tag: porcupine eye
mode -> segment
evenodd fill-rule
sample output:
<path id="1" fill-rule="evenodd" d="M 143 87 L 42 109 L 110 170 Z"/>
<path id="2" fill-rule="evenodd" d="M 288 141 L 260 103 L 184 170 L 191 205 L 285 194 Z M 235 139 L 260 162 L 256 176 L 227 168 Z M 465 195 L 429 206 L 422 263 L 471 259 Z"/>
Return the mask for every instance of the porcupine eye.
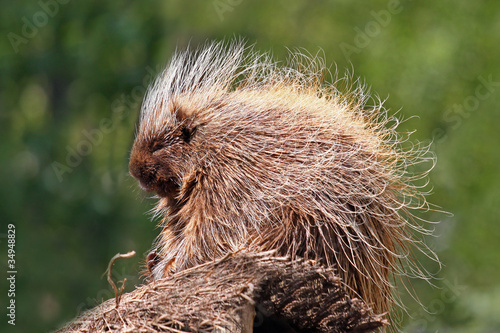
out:
<path id="1" fill-rule="evenodd" d="M 190 143 L 191 140 L 196 130 L 196 126 L 191 128 L 189 127 L 183 127 L 181 130 L 181 136 L 182 140 L 186 143 Z"/>

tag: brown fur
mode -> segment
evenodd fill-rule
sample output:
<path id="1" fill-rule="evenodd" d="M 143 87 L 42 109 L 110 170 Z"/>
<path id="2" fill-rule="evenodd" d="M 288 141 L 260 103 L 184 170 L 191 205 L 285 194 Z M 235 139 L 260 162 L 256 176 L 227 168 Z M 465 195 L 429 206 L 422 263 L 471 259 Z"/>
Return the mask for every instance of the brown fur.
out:
<path id="1" fill-rule="evenodd" d="M 395 129 L 387 126 L 387 114 L 381 105 L 366 107 L 367 96 L 361 86 L 343 93 L 335 86 L 321 83 L 323 76 L 328 73 L 321 60 L 295 55 L 291 67 L 278 67 L 266 57 L 244 49 L 241 44 L 235 43 L 227 47 L 221 44 L 211 44 L 196 52 L 177 54 L 150 90 L 144 102 L 138 133 L 130 157 L 130 171 L 146 191 L 155 191 L 159 198 L 157 212 L 163 219 L 164 226 L 154 250 L 147 261 L 154 279 L 221 257 L 244 247 L 258 251 L 277 250 L 278 254 L 317 260 L 328 266 L 334 266 L 353 295 L 358 295 L 380 313 L 388 312 L 393 302 L 391 275 L 400 273 L 415 242 L 413 233 L 425 232 L 414 220 L 410 210 L 426 207 L 425 197 L 410 183 L 412 176 L 407 173 L 407 165 L 424 161 L 419 151 L 402 151 L 400 138 Z M 417 265 L 411 271 L 426 277 Z"/>

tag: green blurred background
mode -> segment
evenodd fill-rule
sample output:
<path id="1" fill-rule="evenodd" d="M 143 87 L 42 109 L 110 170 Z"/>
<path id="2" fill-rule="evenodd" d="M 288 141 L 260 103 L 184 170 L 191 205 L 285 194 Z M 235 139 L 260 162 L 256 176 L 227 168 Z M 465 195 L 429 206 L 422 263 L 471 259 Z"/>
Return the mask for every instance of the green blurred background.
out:
<path id="1" fill-rule="evenodd" d="M 113 296 L 106 279 L 101 277 L 110 258 L 118 252 L 136 251 L 138 256 L 115 264 L 115 277 L 128 278 L 127 291 L 142 282 L 139 278 L 140 264 L 159 230 L 147 213 L 155 201 L 141 193 L 126 169 L 142 95 L 150 79 L 167 61 L 176 47 L 195 46 L 206 41 L 242 36 L 262 51 L 270 50 L 280 60 L 286 59 L 288 48 L 302 47 L 314 54 L 322 49 L 329 63 L 335 63 L 340 73 L 352 68 L 393 111 L 408 119 L 400 128 L 405 131 L 416 129 L 413 139 L 425 142 L 431 141 L 439 162 L 430 175 L 432 191 L 429 200 L 454 215 L 431 214 L 426 217 L 443 221 L 435 226 L 435 237 L 428 240 L 445 265 L 437 274 L 436 289 L 418 281 L 412 283 L 426 311 L 409 297 L 403 295 L 409 311 L 403 317 L 403 332 L 500 332 L 500 111 L 500 1 L 319 1 L 210 0 L 206 1 L 103 1 L 36 0 L 15 2 L 1 1 L 0 78 L 0 221 L 1 304 L 0 331 L 32 332 L 53 330 L 83 310 Z M 16 327 L 7 324 L 7 224 L 14 224 L 16 232 Z M 437 265 L 423 259 L 425 265 L 437 272 Z"/>

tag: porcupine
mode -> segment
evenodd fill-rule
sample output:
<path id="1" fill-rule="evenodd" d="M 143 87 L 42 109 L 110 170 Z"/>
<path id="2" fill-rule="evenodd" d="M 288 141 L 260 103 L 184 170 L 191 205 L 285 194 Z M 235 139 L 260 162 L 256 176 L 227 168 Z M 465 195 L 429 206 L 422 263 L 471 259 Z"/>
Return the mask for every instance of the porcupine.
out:
<path id="1" fill-rule="evenodd" d="M 210 43 L 195 51 L 178 52 L 148 90 L 142 106 L 137 135 L 132 149 L 129 168 L 144 190 L 156 193 L 159 199 L 155 212 L 162 217 L 163 229 L 147 261 L 151 277 L 157 279 L 243 248 L 258 251 L 272 250 L 291 259 L 302 258 L 317 260 L 328 266 L 334 266 L 353 296 L 360 297 L 378 313 L 389 312 L 394 302 L 394 276 L 404 276 L 410 273 L 425 277 L 426 273 L 411 257 L 414 249 L 429 249 L 414 235 L 428 232 L 411 212 L 415 209 L 428 209 L 425 196 L 413 182 L 417 176 L 408 172 L 408 164 L 417 164 L 427 159 L 426 149 L 402 149 L 403 136 L 396 132 L 397 119 L 389 117 L 381 102 L 371 98 L 359 81 L 341 80 L 325 83 L 324 77 L 331 74 L 322 58 L 293 53 L 289 63 L 284 65 L 274 62 L 269 54 L 261 54 L 237 41 L 229 43 Z M 340 82 L 352 82 L 340 89 Z"/>

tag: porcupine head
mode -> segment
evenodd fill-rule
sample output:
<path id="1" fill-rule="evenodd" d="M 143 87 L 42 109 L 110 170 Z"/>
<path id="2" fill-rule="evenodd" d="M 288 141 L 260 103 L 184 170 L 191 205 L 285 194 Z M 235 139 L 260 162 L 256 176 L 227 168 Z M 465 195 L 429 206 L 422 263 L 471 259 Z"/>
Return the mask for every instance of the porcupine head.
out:
<path id="1" fill-rule="evenodd" d="M 268 54 L 259 54 L 238 41 L 229 43 L 210 43 L 195 51 L 178 52 L 149 89 L 143 102 L 137 134 L 130 157 L 130 171 L 145 191 L 155 192 L 159 200 L 155 211 L 162 219 L 163 229 L 148 260 L 151 278 L 157 279 L 186 268 L 212 260 L 243 248 L 258 251 L 274 250 L 280 255 L 314 260 L 335 268 L 353 297 L 360 297 L 378 313 L 387 312 L 393 303 L 393 276 L 401 273 L 412 249 L 421 247 L 413 235 L 426 232 L 415 220 L 412 210 L 428 207 L 424 196 L 411 183 L 414 177 L 407 172 L 407 165 L 426 161 L 422 151 L 401 149 L 402 140 L 380 103 L 369 106 L 366 90 L 358 84 L 344 84 L 345 90 L 338 89 L 339 80 L 330 84 L 322 81 L 329 73 L 321 57 L 309 57 L 295 52 L 286 66 L 273 62 Z M 420 267 L 411 266 L 412 273 L 426 275 Z"/>

